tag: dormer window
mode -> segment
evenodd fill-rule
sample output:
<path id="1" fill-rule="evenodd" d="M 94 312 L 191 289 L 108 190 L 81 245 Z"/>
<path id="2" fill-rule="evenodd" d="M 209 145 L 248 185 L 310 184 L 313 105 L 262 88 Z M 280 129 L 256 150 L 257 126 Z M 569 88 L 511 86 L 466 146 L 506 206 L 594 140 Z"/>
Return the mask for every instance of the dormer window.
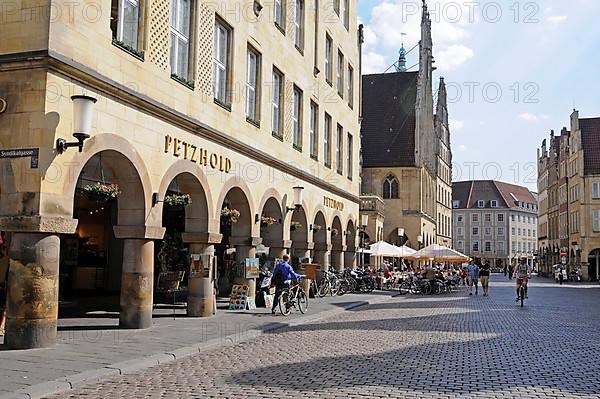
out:
<path id="1" fill-rule="evenodd" d="M 497 200 L 492 200 L 490 204 L 491 207 L 496 208 L 498 207 L 498 203 Z"/>
<path id="2" fill-rule="evenodd" d="M 477 203 L 478 208 L 484 208 L 485 204 L 486 203 L 482 200 L 479 200 Z"/>
<path id="3" fill-rule="evenodd" d="M 458 209 L 460 206 L 460 201 L 458 200 L 453 200 L 452 205 L 453 203 L 453 209 Z"/>

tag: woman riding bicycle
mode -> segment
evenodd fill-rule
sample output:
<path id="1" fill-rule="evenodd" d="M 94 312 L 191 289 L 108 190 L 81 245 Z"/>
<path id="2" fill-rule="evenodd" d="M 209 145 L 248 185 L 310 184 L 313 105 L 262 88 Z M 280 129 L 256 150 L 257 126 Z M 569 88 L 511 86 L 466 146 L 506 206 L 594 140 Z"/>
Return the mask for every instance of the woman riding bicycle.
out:
<path id="1" fill-rule="evenodd" d="M 520 295 L 519 293 L 520 291 L 521 285 L 524 285 L 525 298 L 528 298 L 527 291 L 528 293 L 528 280 L 531 276 L 532 269 L 530 265 L 528 265 L 525 257 L 520 257 L 520 263 L 515 268 L 514 273 L 514 277 L 516 277 L 516 287 L 517 297 L 516 299 L 517 303 L 520 299 Z"/>

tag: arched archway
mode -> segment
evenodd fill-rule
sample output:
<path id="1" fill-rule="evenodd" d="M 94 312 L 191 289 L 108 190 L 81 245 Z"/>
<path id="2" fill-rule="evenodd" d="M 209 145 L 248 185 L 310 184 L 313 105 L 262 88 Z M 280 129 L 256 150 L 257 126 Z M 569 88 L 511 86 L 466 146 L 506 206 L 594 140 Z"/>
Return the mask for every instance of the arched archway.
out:
<path id="1" fill-rule="evenodd" d="M 252 210 L 249 199 L 245 190 L 238 186 L 233 186 L 227 190 L 226 194 L 222 195 L 223 200 L 220 206 L 220 232 L 222 236 L 221 243 L 216 246 L 216 253 L 218 268 L 218 286 L 220 295 L 228 296 L 234 283 L 246 283 L 244 263 L 246 258 L 255 258 L 255 243 L 252 236 L 253 221 Z"/>
<path id="2" fill-rule="evenodd" d="M 600 249 L 594 249 L 589 253 L 588 258 L 588 264 L 589 262 L 588 271 L 589 279 L 593 281 L 600 279 Z"/>
<path id="3" fill-rule="evenodd" d="M 214 250 L 209 234 L 210 209 L 205 186 L 193 171 L 185 171 L 174 165 L 165 175 L 161 184 L 158 197 L 162 208 L 162 225 L 165 229 L 164 238 L 158 242 L 155 249 L 156 269 L 156 286 L 161 293 L 172 280 L 181 278 L 181 285 L 188 290 L 187 311 L 188 316 L 210 316 L 213 312 L 213 298 L 212 281 L 214 274 L 211 258 Z M 159 295 L 154 301 L 168 299 L 163 295 Z"/>
<path id="4" fill-rule="evenodd" d="M 348 268 L 349 267 L 354 268 L 356 265 L 356 232 L 353 221 L 349 219 L 346 229 L 345 233 L 346 241 L 346 249 L 344 257 L 344 267 Z"/>
<path id="5" fill-rule="evenodd" d="M 325 217 L 322 211 L 318 210 L 315 215 L 312 226 L 312 230 L 314 247 L 314 257 L 313 262 L 321 265 L 321 270 L 325 271 L 329 269 L 329 260 L 328 258 L 329 248 L 327 236 L 328 232 L 328 228 Z"/>
<path id="6" fill-rule="evenodd" d="M 265 202 L 263 206 L 259 217 L 260 229 L 260 236 L 262 239 L 262 244 L 269 248 L 269 254 L 260 255 L 261 265 L 268 259 L 273 260 L 277 258 L 281 258 L 287 251 L 287 246 L 283 241 L 283 237 L 284 217 L 280 203 L 275 197 L 269 197 Z"/>
<path id="7" fill-rule="evenodd" d="M 115 310 L 118 305 L 120 326 L 124 328 L 146 328 L 151 326 L 152 310 L 153 242 L 140 235 L 145 231 L 147 210 L 145 193 L 151 188 L 145 188 L 137 166 L 124 154 L 115 150 L 103 150 L 90 157 L 81 170 L 73 189 L 73 217 L 79 221 L 75 233 L 61 238 L 61 256 L 60 265 L 62 278 L 60 282 L 62 301 L 75 302 L 79 305 L 72 308 L 80 312 Z M 119 302 L 110 299 L 120 292 Z M 61 314 L 68 312 L 66 307 Z"/>
<path id="8" fill-rule="evenodd" d="M 333 219 L 330 232 L 332 248 L 331 253 L 331 264 L 334 269 L 340 271 L 343 269 L 343 253 L 344 249 L 343 244 L 343 232 L 340 218 L 336 215 Z"/>
<path id="9" fill-rule="evenodd" d="M 310 250 L 312 249 L 309 244 L 309 229 L 308 220 L 304 205 L 298 208 L 293 210 L 290 220 L 290 225 L 291 254 L 292 264 L 296 271 L 298 265 L 303 259 L 310 258 Z"/>

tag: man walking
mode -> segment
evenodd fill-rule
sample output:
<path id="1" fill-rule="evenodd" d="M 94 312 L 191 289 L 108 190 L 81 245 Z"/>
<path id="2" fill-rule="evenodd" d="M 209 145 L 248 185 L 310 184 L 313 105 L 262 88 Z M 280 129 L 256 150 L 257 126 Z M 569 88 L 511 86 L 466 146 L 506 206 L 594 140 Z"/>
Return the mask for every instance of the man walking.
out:
<path id="1" fill-rule="evenodd" d="M 292 278 L 300 279 L 305 276 L 295 273 L 292 267 L 289 263 L 289 255 L 285 254 L 282 256 L 283 261 L 278 263 L 275 267 L 273 273 L 271 282 L 275 287 L 276 289 L 272 307 L 272 314 L 276 314 L 276 308 L 279 304 L 279 301 L 282 293 L 285 288 L 289 288 L 291 283 Z"/>
<path id="2" fill-rule="evenodd" d="M 479 276 L 480 278 L 483 291 L 483 296 L 488 296 L 489 288 L 490 269 L 491 269 L 490 263 L 487 259 L 482 265 L 479 271 Z"/>
<path id="3" fill-rule="evenodd" d="M 478 295 L 478 289 L 479 271 L 480 269 L 478 265 L 472 261 L 470 261 L 469 264 L 469 270 L 470 290 L 469 295 L 473 295 L 473 287 L 475 287 L 475 295 Z"/>

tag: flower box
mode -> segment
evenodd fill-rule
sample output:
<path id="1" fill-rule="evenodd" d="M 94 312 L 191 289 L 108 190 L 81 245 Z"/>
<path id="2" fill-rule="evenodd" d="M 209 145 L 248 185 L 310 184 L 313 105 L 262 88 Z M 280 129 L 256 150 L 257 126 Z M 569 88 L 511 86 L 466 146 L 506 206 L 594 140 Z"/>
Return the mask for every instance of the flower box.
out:
<path id="1" fill-rule="evenodd" d="M 336 228 L 332 228 L 331 231 L 331 236 L 337 236 L 339 233 L 338 229 Z"/>
<path id="2" fill-rule="evenodd" d="M 83 187 L 83 191 L 86 196 L 91 200 L 98 202 L 107 202 L 111 200 L 115 199 L 121 194 L 121 190 L 117 184 L 107 184 L 99 182 L 93 184 L 89 184 Z"/>
<path id="3" fill-rule="evenodd" d="M 264 227 L 270 226 L 276 223 L 276 219 L 272 217 L 262 215 L 261 218 L 261 226 Z"/>
<path id="4" fill-rule="evenodd" d="M 226 219 L 232 223 L 237 223 L 241 214 L 237 209 L 230 209 L 226 207 L 221 210 L 221 217 Z"/>
<path id="5" fill-rule="evenodd" d="M 186 206 L 192 203 L 191 196 L 188 194 L 169 194 L 164 197 L 164 203 L 168 205 L 169 206 Z"/>
<path id="6" fill-rule="evenodd" d="M 313 224 L 312 226 L 312 230 L 315 232 L 317 232 L 321 230 L 322 230 L 322 226 L 317 224 Z"/>
<path id="7" fill-rule="evenodd" d="M 293 231 L 294 231 L 301 228 L 302 226 L 301 222 L 293 221 L 290 223 L 290 230 Z"/>

